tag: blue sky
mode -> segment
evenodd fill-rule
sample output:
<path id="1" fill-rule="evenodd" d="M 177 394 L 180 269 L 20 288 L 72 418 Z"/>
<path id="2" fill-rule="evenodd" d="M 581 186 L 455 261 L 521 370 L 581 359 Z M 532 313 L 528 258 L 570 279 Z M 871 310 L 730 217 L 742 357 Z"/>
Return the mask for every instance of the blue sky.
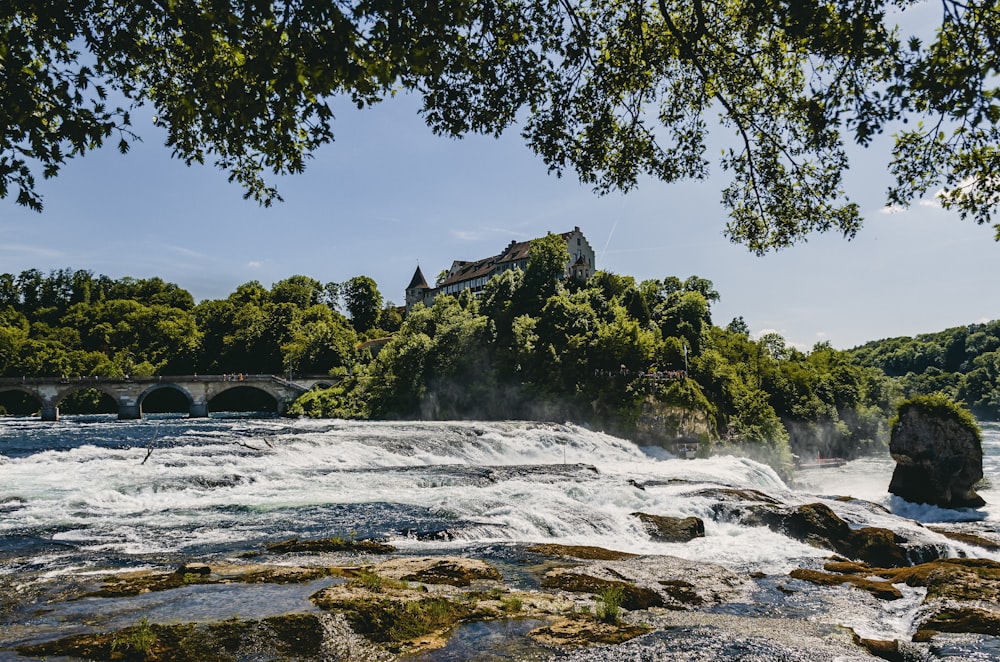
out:
<path id="1" fill-rule="evenodd" d="M 189 290 L 197 300 L 225 297 L 241 283 L 256 279 L 266 286 L 297 273 L 328 283 L 363 274 L 373 277 L 386 298 L 402 304 L 404 289 L 418 263 L 429 280 L 455 259 L 476 259 L 498 253 L 508 242 L 581 227 L 597 252 L 597 267 L 642 279 L 697 275 L 713 281 L 722 298 L 713 308 L 713 320 L 721 326 L 741 314 L 755 335 L 773 330 L 804 350 L 823 339 L 842 349 L 884 337 L 924 333 L 999 317 L 1000 245 L 993 241 L 993 229 L 964 221 L 926 201 L 894 214 L 884 208 L 886 154 L 879 148 L 857 155 L 848 178 L 849 194 L 862 208 L 866 225 L 853 242 L 834 234 L 814 235 L 807 243 L 759 258 L 722 236 L 727 214 L 718 200 L 727 176 L 715 166 L 710 180 L 666 185 L 649 180 L 629 194 L 600 197 L 571 177 L 557 178 L 524 146 L 516 130 L 498 140 L 475 136 L 458 141 L 433 136 L 415 113 L 416 101 L 403 97 L 362 112 L 335 103 L 337 141 L 316 154 L 304 174 L 278 182 L 285 201 L 267 209 L 242 199 L 242 191 L 211 166 L 188 166 L 170 157 L 150 110 L 137 111 L 132 118 L 144 140 L 123 157 L 111 146 L 69 163 L 58 178 L 40 183 L 46 209 L 41 215 L 18 206 L 10 199 L 0 201 L 0 272 L 81 268 L 112 276 L 161 277 Z"/>

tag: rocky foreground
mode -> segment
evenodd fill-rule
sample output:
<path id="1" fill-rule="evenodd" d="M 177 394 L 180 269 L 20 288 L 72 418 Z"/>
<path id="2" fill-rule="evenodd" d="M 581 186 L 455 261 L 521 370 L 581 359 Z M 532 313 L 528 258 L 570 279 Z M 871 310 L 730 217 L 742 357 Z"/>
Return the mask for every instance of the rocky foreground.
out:
<path id="1" fill-rule="evenodd" d="M 116 599 L 196 585 L 230 584 L 257 585 L 329 581 L 309 596 L 309 610 L 258 619 L 234 618 L 216 622 L 155 623 L 140 616 L 128 627 L 17 645 L 16 654 L 31 659 L 62 657 L 91 660 L 323 660 L 378 661 L 404 658 L 433 659 L 464 624 L 515 621 L 529 624 L 518 659 L 629 660 L 865 660 L 923 660 L 940 648 L 942 632 L 1000 638 L 1000 563 L 986 559 L 942 557 L 946 550 L 905 538 L 889 529 L 851 526 L 824 504 L 788 506 L 761 492 L 718 489 L 710 495 L 719 500 L 718 517 L 768 528 L 832 552 L 828 559 L 772 578 L 667 556 L 640 556 L 597 547 L 538 545 L 522 548 L 503 567 L 479 558 L 455 556 L 410 557 L 381 542 L 346 539 L 287 540 L 227 562 L 189 563 L 170 571 L 129 573 L 76 582 L 57 596 L 41 597 L 35 608 L 43 612 L 45 599 L 64 602 L 95 597 Z M 879 640 L 837 625 L 821 612 L 807 613 L 804 605 L 823 600 L 847 610 L 864 607 L 873 610 L 897 601 L 911 605 L 909 636 Z M 654 539 L 677 541 L 704 535 L 704 524 L 695 518 L 678 519 L 634 512 Z M 997 542 L 941 529 L 965 544 L 996 550 Z M 13 594 L 0 609 L 24 608 Z"/>

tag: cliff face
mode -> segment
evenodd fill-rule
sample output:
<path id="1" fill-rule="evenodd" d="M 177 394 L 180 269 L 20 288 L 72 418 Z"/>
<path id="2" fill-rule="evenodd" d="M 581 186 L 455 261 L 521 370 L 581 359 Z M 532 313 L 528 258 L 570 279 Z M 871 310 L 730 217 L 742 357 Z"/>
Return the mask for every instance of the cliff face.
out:
<path id="1" fill-rule="evenodd" d="M 670 405 L 658 402 L 652 398 L 647 398 L 642 404 L 634 429 L 628 436 L 641 445 L 663 445 L 679 439 L 706 441 L 714 437 L 714 427 L 706 413 L 702 411 Z"/>
<path id="2" fill-rule="evenodd" d="M 983 454 L 981 442 L 976 430 L 958 417 L 938 409 L 914 405 L 901 409 L 898 422 L 893 428 L 890 441 L 890 452 L 897 463 L 889 487 L 889 492 L 914 503 L 926 503 L 948 508 L 979 507 L 985 505 L 985 501 L 972 488 L 983 476 L 982 460 Z"/>

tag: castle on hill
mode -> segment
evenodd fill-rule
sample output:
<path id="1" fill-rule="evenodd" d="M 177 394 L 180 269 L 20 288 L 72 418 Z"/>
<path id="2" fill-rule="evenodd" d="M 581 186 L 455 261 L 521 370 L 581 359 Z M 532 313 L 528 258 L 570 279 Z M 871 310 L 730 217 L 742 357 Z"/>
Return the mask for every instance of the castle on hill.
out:
<path id="1" fill-rule="evenodd" d="M 445 278 L 435 287 L 430 287 L 418 266 L 405 292 L 406 311 L 418 303 L 430 306 L 437 295 L 451 295 L 456 296 L 464 290 L 470 290 L 477 297 L 492 277 L 512 269 L 524 269 L 528 261 L 531 241 L 517 242 L 512 240 L 503 251 L 496 255 L 474 261 L 454 261 Z M 559 234 L 566 242 L 570 257 L 566 267 L 565 276 L 586 281 L 594 272 L 596 267 L 594 250 L 578 226 L 571 231 Z"/>

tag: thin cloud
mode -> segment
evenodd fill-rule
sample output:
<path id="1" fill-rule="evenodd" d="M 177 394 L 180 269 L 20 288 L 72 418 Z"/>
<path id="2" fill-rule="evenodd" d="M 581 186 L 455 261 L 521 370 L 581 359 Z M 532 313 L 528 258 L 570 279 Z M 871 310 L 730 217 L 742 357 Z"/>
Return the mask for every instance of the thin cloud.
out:
<path id="1" fill-rule="evenodd" d="M 164 247 L 180 255 L 188 257 L 203 259 L 209 259 L 209 256 L 204 253 L 185 247 L 173 245 L 166 245 Z"/>
<path id="2" fill-rule="evenodd" d="M 261 261 L 250 261 L 245 265 L 249 268 L 254 269 L 259 269 L 263 267 L 263 262 Z"/>
<path id="3" fill-rule="evenodd" d="M 65 257 L 67 253 L 44 246 L 40 246 L 23 244 L 8 244 L 0 247 L 0 253 L 16 258 L 19 257 L 33 257 L 56 258 Z"/>
<path id="4" fill-rule="evenodd" d="M 879 213 L 887 215 L 891 215 L 901 213 L 907 210 L 906 208 L 900 205 L 892 204 L 886 206 L 879 209 Z"/>
<path id="5" fill-rule="evenodd" d="M 528 236 L 525 233 L 512 230 L 508 228 L 487 227 L 472 230 L 464 229 L 453 230 L 451 233 L 453 237 L 462 241 L 473 242 L 482 241 L 500 235 L 507 237 L 519 237 L 524 238 Z"/>

